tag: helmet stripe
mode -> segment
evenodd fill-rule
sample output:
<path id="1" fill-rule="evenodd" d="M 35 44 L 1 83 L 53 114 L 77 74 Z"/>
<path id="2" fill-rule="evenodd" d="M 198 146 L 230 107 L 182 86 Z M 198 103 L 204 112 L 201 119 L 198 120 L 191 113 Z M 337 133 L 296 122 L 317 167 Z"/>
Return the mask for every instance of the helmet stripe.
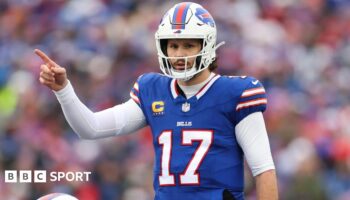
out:
<path id="1" fill-rule="evenodd" d="M 172 29 L 185 29 L 186 18 L 187 16 L 187 12 L 189 8 L 191 3 L 181 3 L 176 6 L 173 16 L 173 18 L 172 23 L 173 21 Z"/>

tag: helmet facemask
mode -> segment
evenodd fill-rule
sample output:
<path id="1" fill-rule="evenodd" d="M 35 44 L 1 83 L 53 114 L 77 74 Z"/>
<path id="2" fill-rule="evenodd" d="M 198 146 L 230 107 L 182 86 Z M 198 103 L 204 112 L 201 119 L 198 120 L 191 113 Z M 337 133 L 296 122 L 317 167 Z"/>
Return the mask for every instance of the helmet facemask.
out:
<path id="1" fill-rule="evenodd" d="M 170 76 L 171 77 L 185 81 L 189 80 L 196 74 L 204 69 L 202 66 L 202 59 L 203 51 L 202 53 L 203 45 L 203 40 L 200 41 L 201 45 L 201 50 L 198 54 L 190 56 L 178 57 L 169 57 L 167 53 L 167 45 L 168 39 L 162 39 L 160 42 L 162 53 L 159 57 L 161 64 L 160 68 L 163 73 Z M 171 64 L 171 60 L 182 60 L 185 64 L 184 69 L 178 70 Z M 188 66 L 189 60 L 190 60 L 194 59 L 192 66 Z"/>

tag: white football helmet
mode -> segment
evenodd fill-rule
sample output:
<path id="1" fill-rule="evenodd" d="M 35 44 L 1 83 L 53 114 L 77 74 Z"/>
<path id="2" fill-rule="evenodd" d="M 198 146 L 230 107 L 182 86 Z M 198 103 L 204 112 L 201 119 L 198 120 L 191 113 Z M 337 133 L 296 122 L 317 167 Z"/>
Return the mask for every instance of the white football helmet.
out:
<path id="1" fill-rule="evenodd" d="M 161 71 L 167 76 L 169 77 L 186 81 L 190 79 L 195 75 L 208 67 L 216 59 L 216 49 L 224 43 L 223 42 L 216 46 L 216 42 L 217 32 L 215 23 L 209 12 L 200 5 L 192 2 L 183 2 L 173 6 L 163 17 L 155 34 L 157 52 Z M 169 39 L 202 39 L 202 50 L 197 55 L 182 57 L 168 57 L 166 51 L 166 41 Z M 177 70 L 172 67 L 168 59 L 184 59 L 186 64 L 184 70 Z M 187 66 L 187 61 L 191 58 L 197 58 L 192 66 Z"/>

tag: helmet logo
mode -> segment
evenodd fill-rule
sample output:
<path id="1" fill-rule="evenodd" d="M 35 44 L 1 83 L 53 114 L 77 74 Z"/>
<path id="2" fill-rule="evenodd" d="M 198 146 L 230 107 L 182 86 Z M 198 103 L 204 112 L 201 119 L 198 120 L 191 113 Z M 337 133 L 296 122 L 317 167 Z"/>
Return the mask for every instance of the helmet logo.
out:
<path id="1" fill-rule="evenodd" d="M 199 20 L 206 24 L 207 24 L 213 27 L 215 26 L 215 23 L 213 19 L 209 13 L 208 11 L 203 8 L 200 7 L 196 9 L 196 13 L 195 14 Z"/>
<path id="2" fill-rule="evenodd" d="M 172 29 L 185 29 L 186 20 L 189 7 L 190 7 L 191 3 L 187 3 L 189 2 L 185 3 L 181 3 L 176 5 L 173 15 L 172 24 Z"/>

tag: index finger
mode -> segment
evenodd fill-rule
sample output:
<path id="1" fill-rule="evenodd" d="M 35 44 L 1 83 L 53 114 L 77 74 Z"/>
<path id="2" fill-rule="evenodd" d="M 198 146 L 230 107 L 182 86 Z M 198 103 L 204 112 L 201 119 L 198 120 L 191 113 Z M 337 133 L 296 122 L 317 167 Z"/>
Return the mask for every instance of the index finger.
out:
<path id="1" fill-rule="evenodd" d="M 45 53 L 38 49 L 35 49 L 34 52 L 46 63 L 54 63 Z"/>

